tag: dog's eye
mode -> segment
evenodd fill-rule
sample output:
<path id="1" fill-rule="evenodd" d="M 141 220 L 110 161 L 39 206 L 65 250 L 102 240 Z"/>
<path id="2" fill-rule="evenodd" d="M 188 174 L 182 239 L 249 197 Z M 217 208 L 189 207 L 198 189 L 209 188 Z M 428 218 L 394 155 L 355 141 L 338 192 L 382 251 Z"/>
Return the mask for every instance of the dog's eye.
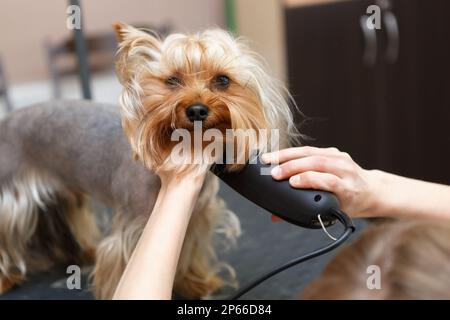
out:
<path id="1" fill-rule="evenodd" d="M 180 78 L 175 76 L 170 76 L 166 81 L 166 83 L 169 87 L 174 88 L 179 86 L 183 83 L 182 82 Z"/>
<path id="2" fill-rule="evenodd" d="M 218 75 L 214 80 L 214 84 L 216 88 L 220 89 L 224 89 L 228 88 L 230 84 L 230 78 L 224 75 Z"/>

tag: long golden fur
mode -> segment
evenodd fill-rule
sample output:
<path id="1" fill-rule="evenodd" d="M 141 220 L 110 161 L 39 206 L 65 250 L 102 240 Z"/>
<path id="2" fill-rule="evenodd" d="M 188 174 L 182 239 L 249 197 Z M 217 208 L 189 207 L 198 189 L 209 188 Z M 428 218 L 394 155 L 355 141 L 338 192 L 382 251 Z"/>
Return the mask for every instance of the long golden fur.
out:
<path id="1" fill-rule="evenodd" d="M 209 107 L 208 117 L 202 124 L 204 130 L 209 128 L 226 129 L 254 129 L 256 132 L 266 128 L 268 135 L 271 129 L 280 130 L 280 147 L 285 147 L 298 138 L 299 134 L 295 127 L 289 103 L 292 99 L 284 86 L 266 72 L 264 64 L 257 54 L 251 51 L 243 39 L 236 39 L 226 31 L 217 29 L 189 35 L 173 34 L 162 40 L 155 36 L 127 25 L 116 23 L 116 28 L 120 44 L 117 63 L 117 74 L 124 88 L 121 98 L 122 122 L 135 154 L 150 168 L 157 171 L 171 166 L 169 155 L 174 144 L 169 142 L 173 129 L 180 128 L 193 129 L 193 124 L 185 117 L 185 110 L 194 103 L 202 103 Z M 225 75 L 230 78 L 230 85 L 225 89 L 218 88 L 214 83 L 216 76 Z M 249 141 L 249 144 L 259 144 L 251 147 L 262 152 L 267 149 L 268 136 L 264 141 Z M 169 86 L 166 81 L 175 75 L 181 82 L 175 86 Z M 240 167 L 232 164 L 229 169 L 235 169 Z M 244 146 L 245 151 L 250 146 Z"/>

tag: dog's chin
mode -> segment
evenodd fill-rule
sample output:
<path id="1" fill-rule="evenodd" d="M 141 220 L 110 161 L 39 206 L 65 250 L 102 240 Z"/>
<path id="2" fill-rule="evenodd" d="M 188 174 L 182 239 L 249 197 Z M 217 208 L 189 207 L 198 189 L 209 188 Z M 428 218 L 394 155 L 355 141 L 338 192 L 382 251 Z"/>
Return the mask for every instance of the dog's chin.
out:
<path id="1" fill-rule="evenodd" d="M 225 134 L 226 130 L 227 129 L 231 129 L 232 127 L 230 122 L 205 121 L 202 121 L 201 124 L 202 132 L 203 132 L 209 129 L 217 129 L 221 131 Z M 194 130 L 194 123 L 193 123 L 189 121 L 179 121 L 181 122 L 177 122 L 174 126 L 174 130 L 172 127 L 171 130 L 173 131 L 177 129 L 188 130 L 186 131 L 193 132 Z"/>
<path id="2" fill-rule="evenodd" d="M 172 164 L 163 161 L 168 158 L 173 148 L 184 139 L 182 134 L 181 140 L 172 141 L 173 133 L 177 130 L 186 130 L 190 136 L 191 147 L 199 146 L 194 144 L 195 139 L 201 139 L 202 151 L 213 142 L 221 142 L 223 154 L 219 155 L 214 155 L 214 160 L 209 159 L 209 164 L 216 163 L 223 163 L 225 171 L 239 171 L 245 166 L 254 152 L 259 149 L 256 146 L 252 148 L 248 143 L 245 143 L 244 150 L 239 151 L 235 149 L 234 154 L 230 159 L 227 159 L 225 155 L 228 148 L 235 143 L 233 136 L 228 136 L 226 129 L 232 129 L 232 124 L 228 121 L 202 121 L 201 126 L 202 130 L 201 135 L 194 135 L 194 124 L 191 122 L 181 120 L 166 126 L 161 130 L 170 133 L 164 138 L 165 142 L 161 144 L 162 149 L 157 152 L 162 158 L 162 163 L 158 163 L 157 167 L 162 170 L 167 169 L 173 170 L 177 165 L 172 163 Z M 217 136 L 217 132 L 216 134 L 206 136 L 205 133 L 209 129 L 215 129 L 220 131 L 221 135 Z M 185 163 L 179 167 L 183 171 L 191 165 Z M 190 166 L 194 168 L 199 166 Z M 194 148 L 190 150 L 193 152 Z"/>

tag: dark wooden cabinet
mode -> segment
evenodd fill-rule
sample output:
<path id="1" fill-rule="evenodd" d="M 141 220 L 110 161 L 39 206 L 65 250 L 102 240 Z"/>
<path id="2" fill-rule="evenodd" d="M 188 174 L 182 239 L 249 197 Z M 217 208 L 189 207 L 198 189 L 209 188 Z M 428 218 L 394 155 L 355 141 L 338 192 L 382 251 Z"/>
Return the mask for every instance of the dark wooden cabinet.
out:
<path id="1" fill-rule="evenodd" d="M 398 21 L 399 29 L 399 51 L 398 58 L 392 63 L 386 61 L 386 106 L 390 116 L 388 130 L 390 136 L 387 168 L 397 173 L 428 180 L 450 184 L 450 77 L 450 27 L 447 23 L 450 19 L 450 2 L 446 0 L 397 0 L 392 2 L 392 11 Z"/>
<path id="2" fill-rule="evenodd" d="M 376 1 L 353 0 L 313 6 L 286 9 L 288 66 L 290 89 L 300 108 L 309 119 L 300 127 L 303 132 L 312 138 L 307 144 L 319 146 L 335 146 L 350 153 L 356 161 L 366 168 L 376 168 L 403 175 L 437 182 L 450 183 L 450 27 L 450 0 L 391 0 L 389 6 L 381 9 L 382 26 L 380 30 L 364 30 L 360 18 L 366 15 L 366 8 Z"/>

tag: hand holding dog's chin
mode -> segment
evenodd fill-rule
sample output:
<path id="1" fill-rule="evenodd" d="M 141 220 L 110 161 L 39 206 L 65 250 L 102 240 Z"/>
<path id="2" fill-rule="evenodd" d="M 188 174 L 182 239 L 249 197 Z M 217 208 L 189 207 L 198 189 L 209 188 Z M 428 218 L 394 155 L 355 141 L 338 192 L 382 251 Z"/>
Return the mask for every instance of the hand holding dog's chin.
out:
<path id="1" fill-rule="evenodd" d="M 200 169 L 194 166 L 184 169 L 181 173 L 176 170 L 162 170 L 156 171 L 161 180 L 161 189 L 177 189 L 189 187 L 189 189 L 194 190 L 199 190 L 203 184 L 208 170 L 207 168 Z"/>

